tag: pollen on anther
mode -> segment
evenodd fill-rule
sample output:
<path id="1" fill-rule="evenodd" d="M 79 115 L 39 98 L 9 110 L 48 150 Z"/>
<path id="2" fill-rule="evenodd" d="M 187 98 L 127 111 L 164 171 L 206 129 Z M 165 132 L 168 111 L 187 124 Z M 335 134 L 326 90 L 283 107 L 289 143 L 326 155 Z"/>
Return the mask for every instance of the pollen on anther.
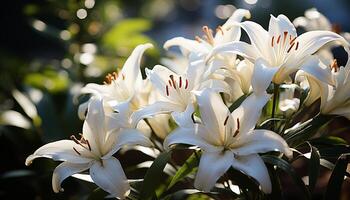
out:
<path id="1" fill-rule="evenodd" d="M 186 79 L 185 88 L 186 90 L 188 87 L 188 83 L 189 85 L 188 79 Z"/>
<path id="2" fill-rule="evenodd" d="M 182 86 L 182 77 L 180 75 L 179 80 L 179 88 L 183 87 Z"/>
<path id="3" fill-rule="evenodd" d="M 277 42 L 276 43 L 278 44 L 280 40 L 281 36 L 280 34 L 277 39 Z"/>
<path id="4" fill-rule="evenodd" d="M 228 114 L 224 121 L 224 126 L 226 126 L 229 116 Z"/>
<path id="5" fill-rule="evenodd" d="M 73 149 L 78 155 L 82 155 L 81 154 L 74 146 Z"/>
<path id="6" fill-rule="evenodd" d="M 271 43 L 272 48 L 274 45 L 274 36 L 272 36 Z"/>
<path id="7" fill-rule="evenodd" d="M 166 95 L 169 96 L 169 89 L 167 84 L 166 87 Z"/>
<path id="8" fill-rule="evenodd" d="M 287 36 L 288 32 L 286 31 L 284 32 L 283 45 L 285 43 Z"/>
<path id="9" fill-rule="evenodd" d="M 296 45 L 295 50 L 297 50 L 299 45 L 299 42 L 296 42 Z"/>

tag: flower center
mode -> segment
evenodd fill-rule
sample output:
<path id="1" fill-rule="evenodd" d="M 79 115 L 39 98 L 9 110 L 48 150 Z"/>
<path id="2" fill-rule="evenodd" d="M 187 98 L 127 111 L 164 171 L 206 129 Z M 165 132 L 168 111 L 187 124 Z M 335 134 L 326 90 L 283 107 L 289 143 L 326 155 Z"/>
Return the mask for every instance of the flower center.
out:
<path id="1" fill-rule="evenodd" d="M 204 34 L 203 39 L 202 39 L 201 37 L 197 36 L 195 36 L 195 39 L 200 43 L 204 40 L 209 43 L 209 44 L 213 46 L 214 44 L 215 43 L 212 29 L 208 28 L 208 26 L 204 26 L 203 25 L 202 30 L 204 33 Z M 218 26 L 216 29 L 216 35 L 219 31 L 223 35 L 224 33 L 221 26 Z"/>
<path id="2" fill-rule="evenodd" d="M 108 73 L 105 77 L 105 79 L 103 83 L 103 84 L 108 85 L 110 85 L 113 81 L 117 80 L 118 76 L 118 73 L 116 72 L 111 72 L 113 73 Z M 120 74 L 122 75 L 122 80 L 125 80 L 125 76 L 124 74 Z"/>
<path id="3" fill-rule="evenodd" d="M 177 93 L 181 92 L 183 90 L 187 90 L 189 85 L 189 83 L 188 79 L 185 79 L 183 82 L 183 78 L 180 76 L 179 75 L 178 82 L 175 80 L 173 75 L 170 75 L 169 78 L 168 83 L 165 88 L 166 94 L 166 96 L 170 96 L 170 89 L 173 88 L 176 92 Z"/>
<path id="4" fill-rule="evenodd" d="M 71 138 L 75 143 L 79 145 L 85 149 L 90 151 L 91 153 L 91 147 L 89 141 L 84 138 L 82 134 L 78 134 L 81 136 L 80 140 L 79 140 L 73 135 L 70 136 L 70 140 Z M 78 155 L 82 155 L 81 154 L 74 146 L 73 149 Z"/>
<path id="5" fill-rule="evenodd" d="M 288 53 L 292 50 L 294 49 L 296 52 L 299 46 L 299 42 L 295 40 L 297 39 L 296 35 L 295 37 L 288 33 L 288 31 L 284 31 L 282 36 L 282 34 L 281 34 L 275 37 L 276 36 L 272 36 L 271 41 L 271 47 L 277 47 L 281 50 L 285 51 Z M 282 40 L 284 41 L 281 41 Z"/>

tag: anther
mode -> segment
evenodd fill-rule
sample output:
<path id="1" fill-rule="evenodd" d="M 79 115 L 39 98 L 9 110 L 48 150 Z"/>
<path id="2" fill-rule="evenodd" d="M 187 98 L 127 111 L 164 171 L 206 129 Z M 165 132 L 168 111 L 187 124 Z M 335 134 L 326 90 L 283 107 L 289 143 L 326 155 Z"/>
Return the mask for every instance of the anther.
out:
<path id="1" fill-rule="evenodd" d="M 89 141 L 84 139 L 85 140 L 87 145 L 88 145 L 89 151 L 91 151 L 91 147 Z"/>
<path id="2" fill-rule="evenodd" d="M 224 121 L 224 126 L 226 126 L 229 116 L 228 114 Z"/>
<path id="3" fill-rule="evenodd" d="M 168 85 L 166 85 L 166 95 L 169 96 L 169 92 Z"/>
<path id="4" fill-rule="evenodd" d="M 277 45 L 279 43 L 281 36 L 280 34 L 277 39 Z"/>
<path id="5" fill-rule="evenodd" d="M 289 53 L 295 44 L 296 43 L 292 43 L 290 47 L 288 48 L 287 53 Z"/>
<path id="6" fill-rule="evenodd" d="M 283 43 L 284 45 L 287 37 L 288 32 L 286 30 L 284 33 Z"/>
<path id="7" fill-rule="evenodd" d="M 170 86 L 171 87 L 172 87 L 172 83 L 171 80 L 168 80 L 168 82 Z"/>
<path id="8" fill-rule="evenodd" d="M 182 77 L 180 75 L 179 80 L 179 88 L 183 87 L 182 86 Z"/>
<path id="9" fill-rule="evenodd" d="M 218 26 L 216 29 L 216 33 L 221 32 L 222 35 L 224 35 L 224 33 L 221 26 Z"/>
<path id="10" fill-rule="evenodd" d="M 298 49 L 299 43 L 300 42 L 296 42 L 296 46 L 295 51 Z"/>
<path id="11" fill-rule="evenodd" d="M 237 128 L 233 135 L 233 137 L 236 137 L 239 132 L 240 128 L 240 122 L 238 117 L 237 120 Z"/>
<path id="12" fill-rule="evenodd" d="M 188 83 L 189 85 L 188 79 L 186 79 L 185 88 L 186 90 L 188 87 Z"/>
<path id="13" fill-rule="evenodd" d="M 176 89 L 176 85 L 175 82 L 174 77 L 175 76 L 171 75 L 169 77 L 171 80 L 173 84 L 174 89 Z"/>
<path id="14" fill-rule="evenodd" d="M 271 43 L 272 48 L 274 45 L 274 36 L 272 36 Z"/>
<path id="15" fill-rule="evenodd" d="M 337 63 L 337 61 L 338 60 L 334 59 L 331 64 L 330 67 L 333 71 L 334 69 L 334 72 L 337 72 L 339 67 Z"/>
<path id="16" fill-rule="evenodd" d="M 74 146 L 73 149 L 78 155 L 80 155 L 82 154 L 78 151 L 77 150 Z"/>
<path id="17" fill-rule="evenodd" d="M 80 144 L 79 139 L 78 141 L 74 135 L 71 135 L 70 138 L 71 139 L 77 144 Z"/>
<path id="18" fill-rule="evenodd" d="M 293 40 L 291 34 L 290 36 L 290 40 L 289 44 L 295 43 L 294 42 L 297 37 L 294 37 Z"/>

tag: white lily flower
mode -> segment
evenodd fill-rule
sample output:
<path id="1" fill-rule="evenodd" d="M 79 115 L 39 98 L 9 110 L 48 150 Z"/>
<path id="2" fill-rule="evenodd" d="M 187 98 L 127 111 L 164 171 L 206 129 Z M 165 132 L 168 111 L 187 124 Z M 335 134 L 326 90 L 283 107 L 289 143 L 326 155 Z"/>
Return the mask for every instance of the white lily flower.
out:
<path id="1" fill-rule="evenodd" d="M 303 69 L 313 67 L 315 71 L 319 69 L 314 66 L 310 66 L 309 58 L 322 47 L 328 43 L 336 41 L 344 44 L 348 43 L 339 35 L 329 31 L 313 31 L 307 32 L 297 37 L 296 29 L 286 16 L 280 14 L 277 18 L 271 15 L 268 31 L 264 30 L 259 24 L 249 21 L 242 22 L 240 25 L 246 32 L 250 38 L 251 44 L 239 41 L 234 42 L 223 45 L 214 49 L 207 59 L 208 60 L 216 54 L 231 53 L 241 55 L 255 64 L 253 76 L 252 80 L 254 81 L 258 76 L 263 76 L 263 81 L 257 85 L 263 89 L 267 88 L 271 81 L 275 83 L 280 84 L 286 81 L 290 81 L 289 75 L 299 69 Z"/>
<path id="2" fill-rule="evenodd" d="M 81 93 L 90 94 L 97 96 L 101 98 L 108 103 L 105 105 L 111 108 L 110 109 L 120 103 L 127 102 L 131 104 L 131 109 L 136 110 L 147 103 L 148 94 L 149 90 L 145 90 L 145 85 L 147 85 L 143 79 L 141 74 L 140 67 L 141 59 L 144 51 L 154 46 L 148 43 L 146 44 L 138 45 L 133 51 L 129 58 L 126 61 L 121 71 L 118 73 L 115 72 L 106 76 L 105 84 L 101 85 L 93 83 L 89 83 L 83 89 L 82 87 Z M 85 102 L 79 109 L 79 116 L 83 117 L 86 111 L 87 106 L 89 102 Z"/>
<path id="3" fill-rule="evenodd" d="M 192 40 L 181 37 L 176 37 L 165 42 L 164 47 L 166 50 L 172 46 L 179 46 L 184 53 L 184 50 L 186 55 L 188 52 L 193 53 L 199 54 L 204 56 L 211 52 L 214 47 L 230 42 L 239 40 L 241 35 L 241 31 L 239 27 L 233 25 L 240 22 L 241 22 L 244 17 L 249 18 L 251 16 L 249 11 L 244 9 L 237 9 L 227 21 L 222 26 L 218 26 L 215 36 L 213 36 L 213 31 L 206 26 L 203 26 L 203 31 L 205 35 L 203 39 L 197 36 L 196 35 L 196 40 Z"/>
<path id="4" fill-rule="evenodd" d="M 205 88 L 210 88 L 218 92 L 224 92 L 229 94 L 229 86 L 226 82 L 219 80 L 214 80 L 203 78 L 203 74 L 206 69 L 206 67 L 203 59 L 194 54 L 191 54 L 190 59 L 190 63 L 185 74 L 179 75 L 171 71 L 164 66 L 156 65 L 153 69 L 148 71 L 148 76 L 153 85 L 156 87 L 162 96 L 161 100 L 156 102 L 137 111 L 132 116 L 132 122 L 135 123 L 144 118 L 151 117 L 158 114 L 171 113 L 172 116 L 177 123 L 181 123 L 185 122 L 191 125 L 192 121 L 192 116 L 194 109 L 195 98 L 192 92 L 201 90 Z"/>
<path id="5" fill-rule="evenodd" d="M 197 94 L 197 99 L 200 110 L 202 123 L 197 123 L 190 127 L 181 125 L 166 138 L 164 145 L 166 148 L 172 145 L 181 143 L 185 144 L 196 145 L 203 151 L 195 181 L 195 187 L 204 191 L 209 191 L 215 184 L 221 175 L 223 175 L 231 166 L 241 171 L 257 180 L 265 193 L 271 193 L 271 183 L 267 169 L 263 161 L 258 154 L 270 151 L 279 151 L 283 153 L 288 157 L 292 155 L 292 152 L 282 137 L 271 131 L 267 130 L 253 130 L 261 114 L 261 110 L 271 96 L 267 94 L 257 96 L 253 93 L 234 111 L 230 113 L 227 107 L 223 102 L 220 96 L 207 89 Z"/>
<path id="6" fill-rule="evenodd" d="M 26 159 L 26 165 L 31 164 L 33 160 L 39 157 L 43 157 L 50 158 L 56 161 L 65 161 L 57 166 L 53 173 L 52 180 L 53 191 L 58 192 L 62 190 L 61 185 L 63 180 L 72 175 L 89 169 L 90 175 L 95 184 L 115 197 L 124 199 L 129 194 L 130 188 L 127 178 L 118 160 L 112 155 L 126 145 L 134 145 L 151 146 L 152 144 L 149 139 L 136 129 L 120 128 L 110 131 L 108 129 L 102 101 L 96 98 L 92 98 L 89 102 L 88 113 L 83 126 L 83 132 L 79 141 L 74 136 L 70 136 L 72 140 L 62 140 L 46 144 L 38 149 Z"/>

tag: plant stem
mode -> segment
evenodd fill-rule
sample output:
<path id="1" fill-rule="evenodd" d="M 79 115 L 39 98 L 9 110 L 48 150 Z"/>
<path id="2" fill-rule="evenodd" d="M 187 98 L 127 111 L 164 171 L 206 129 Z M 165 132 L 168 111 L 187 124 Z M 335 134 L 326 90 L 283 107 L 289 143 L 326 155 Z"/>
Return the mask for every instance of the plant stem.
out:
<path id="1" fill-rule="evenodd" d="M 279 90 L 279 84 L 274 84 L 273 98 L 272 113 L 271 118 L 275 118 L 276 109 L 277 103 L 278 94 Z M 275 123 L 273 120 L 272 125 L 273 131 L 275 128 Z"/>

